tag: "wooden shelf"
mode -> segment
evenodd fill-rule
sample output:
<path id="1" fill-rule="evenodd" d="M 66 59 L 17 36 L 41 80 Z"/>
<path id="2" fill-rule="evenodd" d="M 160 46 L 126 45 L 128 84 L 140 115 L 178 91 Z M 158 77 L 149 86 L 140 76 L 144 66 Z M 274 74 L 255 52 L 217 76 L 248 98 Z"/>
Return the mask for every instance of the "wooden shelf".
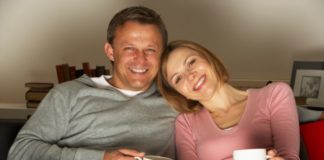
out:
<path id="1" fill-rule="evenodd" d="M 37 109 L 31 108 L 26 108 L 26 104 L 12 103 L 0 103 L 0 119 L 12 119 L 19 120 L 19 119 L 23 120 L 27 120 L 29 116 L 31 116 L 34 112 Z"/>

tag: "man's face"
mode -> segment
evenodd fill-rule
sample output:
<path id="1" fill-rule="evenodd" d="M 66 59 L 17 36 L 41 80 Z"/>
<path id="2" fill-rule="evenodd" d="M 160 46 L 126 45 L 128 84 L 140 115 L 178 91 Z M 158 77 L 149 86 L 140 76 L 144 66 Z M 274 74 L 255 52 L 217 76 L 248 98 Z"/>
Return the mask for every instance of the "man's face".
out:
<path id="1" fill-rule="evenodd" d="M 126 22 L 123 26 L 119 27 L 116 31 L 115 38 L 112 45 L 108 43 L 105 44 L 105 51 L 109 59 L 114 62 L 112 77 L 110 81 L 114 86 L 118 88 L 136 91 L 143 91 L 149 88 L 156 75 L 158 71 L 160 60 L 161 53 L 163 48 L 162 43 L 162 37 L 157 27 L 153 25 L 146 24 L 142 24 L 135 22 Z"/>

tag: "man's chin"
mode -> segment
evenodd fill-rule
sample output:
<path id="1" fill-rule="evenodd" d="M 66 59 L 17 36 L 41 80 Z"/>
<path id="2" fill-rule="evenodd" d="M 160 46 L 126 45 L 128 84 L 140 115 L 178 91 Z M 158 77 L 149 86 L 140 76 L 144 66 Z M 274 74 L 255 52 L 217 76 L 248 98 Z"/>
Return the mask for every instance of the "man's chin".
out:
<path id="1" fill-rule="evenodd" d="M 132 83 L 131 85 L 133 89 L 134 90 L 139 91 L 143 91 L 147 89 L 148 89 L 148 87 L 152 84 L 147 82 L 148 81 L 139 81 L 135 80 L 130 82 Z"/>

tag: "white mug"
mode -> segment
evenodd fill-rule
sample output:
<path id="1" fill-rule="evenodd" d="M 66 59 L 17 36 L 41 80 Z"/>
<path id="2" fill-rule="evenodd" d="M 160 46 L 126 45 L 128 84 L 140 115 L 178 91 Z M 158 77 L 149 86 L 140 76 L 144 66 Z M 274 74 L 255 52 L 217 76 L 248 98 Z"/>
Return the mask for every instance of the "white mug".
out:
<path id="1" fill-rule="evenodd" d="M 134 157 L 135 160 L 173 160 L 171 159 L 166 157 L 158 156 L 150 155 L 146 155 L 146 156 L 142 158 L 138 157 Z"/>
<path id="2" fill-rule="evenodd" d="M 237 150 L 233 151 L 233 160 L 266 160 L 268 158 L 266 153 L 266 149 L 261 149 L 262 148 L 258 149 L 245 149 Z"/>

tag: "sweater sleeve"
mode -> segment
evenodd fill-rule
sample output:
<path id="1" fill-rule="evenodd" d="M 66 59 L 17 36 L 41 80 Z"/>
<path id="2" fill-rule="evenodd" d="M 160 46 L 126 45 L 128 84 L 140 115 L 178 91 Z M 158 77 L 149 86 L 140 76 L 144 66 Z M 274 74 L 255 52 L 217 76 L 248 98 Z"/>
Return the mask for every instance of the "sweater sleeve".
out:
<path id="1" fill-rule="evenodd" d="M 300 142 L 299 129 L 299 125 L 297 111 L 293 93 L 291 89 L 287 84 L 283 83 L 279 83 L 274 86 L 271 95 L 270 105 L 269 103 L 271 125 L 273 136 L 274 147 L 278 151 L 279 155 L 287 159 L 292 159 L 294 160 L 299 159 L 299 148 Z"/>
<path id="2" fill-rule="evenodd" d="M 189 121 L 188 122 L 187 116 L 186 118 L 184 114 L 180 114 L 182 115 L 179 115 L 176 121 L 175 128 L 176 126 L 176 144 L 177 156 L 178 160 L 199 160 L 196 149 L 196 147 L 192 132 Z"/>
<path id="3" fill-rule="evenodd" d="M 60 146 L 58 143 L 59 140 L 63 138 L 66 132 L 69 120 L 70 113 L 69 108 L 69 102 L 66 97 L 64 97 L 56 90 L 53 88 L 43 100 L 35 112 L 20 131 L 17 136 L 9 152 L 8 156 L 8 160 L 41 160 L 45 159 L 58 160 L 102 160 L 104 155 L 104 151 L 95 150 L 83 148 L 70 148 L 66 146 Z"/>

